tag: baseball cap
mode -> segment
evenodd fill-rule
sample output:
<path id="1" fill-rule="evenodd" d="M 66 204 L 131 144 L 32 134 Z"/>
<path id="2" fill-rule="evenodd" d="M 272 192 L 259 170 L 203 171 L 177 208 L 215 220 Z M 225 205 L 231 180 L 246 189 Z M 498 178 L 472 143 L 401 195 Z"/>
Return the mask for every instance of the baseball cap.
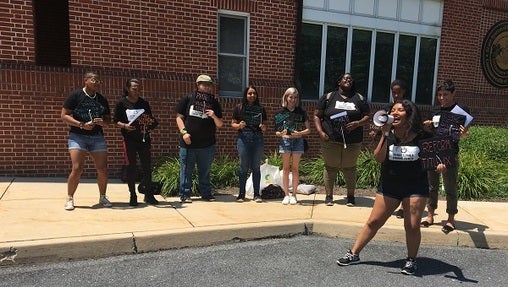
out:
<path id="1" fill-rule="evenodd" d="M 211 84 L 215 84 L 214 83 L 211 77 L 207 75 L 202 74 L 204 75 L 199 75 L 196 80 L 196 83 L 203 82 L 207 82 Z"/>

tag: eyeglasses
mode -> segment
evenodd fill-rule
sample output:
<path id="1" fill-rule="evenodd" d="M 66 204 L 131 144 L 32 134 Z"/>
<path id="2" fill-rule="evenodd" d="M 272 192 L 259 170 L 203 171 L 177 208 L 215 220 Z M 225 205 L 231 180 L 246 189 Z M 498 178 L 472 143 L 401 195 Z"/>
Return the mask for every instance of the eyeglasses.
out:
<path id="1" fill-rule="evenodd" d="M 102 81 L 96 78 L 90 78 L 90 82 L 96 84 L 94 83 L 101 84 L 102 82 Z"/>

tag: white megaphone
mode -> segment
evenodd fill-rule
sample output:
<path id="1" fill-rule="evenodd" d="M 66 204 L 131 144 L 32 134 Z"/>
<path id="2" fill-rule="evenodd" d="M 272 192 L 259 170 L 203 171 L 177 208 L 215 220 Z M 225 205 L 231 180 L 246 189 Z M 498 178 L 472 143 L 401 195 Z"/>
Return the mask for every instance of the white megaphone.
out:
<path id="1" fill-rule="evenodd" d="M 379 127 L 383 126 L 386 124 L 390 124 L 394 121 L 394 117 L 386 112 L 385 110 L 380 110 L 376 112 L 373 117 L 373 124 Z"/>

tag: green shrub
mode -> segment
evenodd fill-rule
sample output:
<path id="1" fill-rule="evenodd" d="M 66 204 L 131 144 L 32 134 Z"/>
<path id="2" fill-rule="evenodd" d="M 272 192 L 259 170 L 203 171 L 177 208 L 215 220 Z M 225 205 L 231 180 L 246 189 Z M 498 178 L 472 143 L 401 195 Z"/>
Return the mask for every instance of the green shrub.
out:
<path id="1" fill-rule="evenodd" d="M 159 162 L 152 175 L 154 181 L 162 182 L 163 184 L 161 194 L 164 197 L 173 196 L 177 196 L 179 192 L 179 172 L 180 166 L 178 157 L 168 156 Z M 212 164 L 210 177 L 211 179 L 212 188 L 217 189 L 232 186 L 238 186 L 238 174 L 239 164 L 237 160 L 233 160 L 226 156 L 221 158 L 216 158 Z M 199 183 L 197 173 L 197 169 L 195 169 L 191 185 L 192 196 L 199 195 Z"/>
<path id="2" fill-rule="evenodd" d="M 458 185 L 459 198 L 465 200 L 495 198 L 508 198 L 508 129 L 492 127 L 471 127 L 469 137 L 460 140 L 460 150 L 459 157 L 460 163 Z M 153 179 L 163 183 L 162 196 L 177 196 L 179 187 L 179 161 L 177 156 L 168 156 L 162 158 L 157 164 L 153 173 Z M 216 159 L 212 165 L 211 178 L 213 188 L 238 187 L 238 175 L 239 161 L 226 156 Z M 370 189 L 376 187 L 380 176 L 380 164 L 375 161 L 371 150 L 362 150 L 358 160 L 357 171 L 357 187 Z M 324 160 L 320 157 L 308 158 L 303 157 L 299 167 L 301 181 L 308 184 L 323 185 Z M 282 158 L 276 150 L 264 156 L 269 164 L 277 166 L 282 170 Z M 197 171 L 195 171 L 191 186 L 193 195 L 199 195 Z M 344 185 L 343 174 L 339 172 L 337 178 L 337 185 Z"/>
<path id="3" fill-rule="evenodd" d="M 501 176 L 498 164 L 488 158 L 486 154 L 482 152 L 470 152 L 460 154 L 460 162 L 459 173 L 457 182 L 458 196 L 462 199 L 480 199 L 494 197 L 502 192 L 499 189 L 500 186 L 498 180 Z"/>
<path id="4" fill-rule="evenodd" d="M 461 153 L 462 154 L 474 152 L 479 153 L 485 153 L 488 159 L 500 162 L 508 162 L 508 127 L 503 128 L 487 126 L 474 126 L 469 129 L 469 136 L 460 140 L 459 144 Z"/>
<path id="5" fill-rule="evenodd" d="M 357 188 L 367 188 L 369 189 L 377 186 L 380 176 L 381 172 L 380 171 L 380 164 L 374 158 L 373 152 L 369 150 L 362 150 L 358 159 L 357 164 Z"/>

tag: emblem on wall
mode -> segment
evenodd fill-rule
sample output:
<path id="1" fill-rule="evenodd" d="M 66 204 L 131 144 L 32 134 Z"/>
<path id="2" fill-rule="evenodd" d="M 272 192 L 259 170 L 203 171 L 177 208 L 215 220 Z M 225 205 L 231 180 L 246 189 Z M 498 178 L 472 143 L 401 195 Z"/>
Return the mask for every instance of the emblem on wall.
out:
<path id="1" fill-rule="evenodd" d="M 493 25 L 486 35 L 483 42 L 481 58 L 481 63 L 483 72 L 487 80 L 494 86 L 500 88 L 508 88 L 508 20 L 502 20 Z"/>

